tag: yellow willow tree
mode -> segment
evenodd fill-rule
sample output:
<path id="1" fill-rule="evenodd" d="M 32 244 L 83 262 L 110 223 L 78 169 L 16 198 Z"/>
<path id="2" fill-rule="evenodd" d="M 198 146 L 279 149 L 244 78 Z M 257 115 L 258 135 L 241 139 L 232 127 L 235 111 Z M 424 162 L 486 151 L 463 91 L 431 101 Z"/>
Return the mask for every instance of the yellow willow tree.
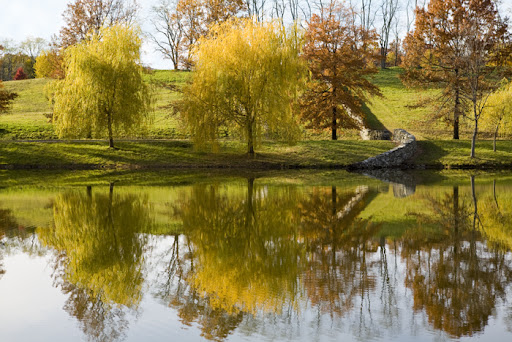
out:
<path id="1" fill-rule="evenodd" d="M 100 29 L 98 33 L 91 35 L 89 39 L 70 47 L 66 49 L 64 58 L 65 64 L 65 78 L 53 84 L 54 115 L 53 119 L 59 137 L 98 137 L 107 135 L 109 140 L 109 147 L 114 148 L 113 137 L 123 133 L 128 133 L 139 127 L 147 121 L 149 112 L 151 108 L 151 93 L 148 85 L 144 83 L 142 76 L 142 67 L 140 63 L 140 52 L 141 44 L 140 31 L 125 24 L 118 24 L 111 27 Z"/>
<path id="2" fill-rule="evenodd" d="M 200 39 L 194 52 L 195 71 L 192 82 L 184 91 L 183 114 L 197 145 L 202 146 L 209 141 L 215 144 L 219 126 L 240 131 L 247 141 L 247 153 L 254 156 L 254 145 L 264 132 L 275 133 L 286 140 L 291 141 L 298 135 L 298 125 L 293 113 L 293 109 L 303 84 L 304 65 L 299 58 L 299 51 L 301 44 L 301 37 L 296 28 L 286 31 L 284 27 L 276 22 L 258 23 L 245 19 L 233 19 L 212 27 L 208 37 Z"/>

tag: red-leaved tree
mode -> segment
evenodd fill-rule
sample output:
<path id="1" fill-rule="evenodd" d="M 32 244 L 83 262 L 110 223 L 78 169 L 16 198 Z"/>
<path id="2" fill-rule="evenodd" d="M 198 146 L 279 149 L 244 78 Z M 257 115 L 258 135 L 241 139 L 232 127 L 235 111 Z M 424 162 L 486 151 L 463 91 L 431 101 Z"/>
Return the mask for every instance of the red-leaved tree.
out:
<path id="1" fill-rule="evenodd" d="M 22 80 L 27 79 L 27 76 L 22 67 L 19 67 L 13 79 L 16 80 Z"/>

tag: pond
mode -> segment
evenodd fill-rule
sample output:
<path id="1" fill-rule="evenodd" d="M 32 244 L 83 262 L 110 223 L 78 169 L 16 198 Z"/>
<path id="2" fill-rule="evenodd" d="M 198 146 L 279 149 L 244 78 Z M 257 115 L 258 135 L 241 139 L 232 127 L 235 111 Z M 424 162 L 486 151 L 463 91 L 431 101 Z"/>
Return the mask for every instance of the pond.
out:
<path id="1" fill-rule="evenodd" d="M 512 174 L 433 173 L 361 176 L 340 172 L 328 172 L 318 175 L 307 173 L 231 176 L 215 174 L 167 178 L 141 182 L 105 177 L 98 181 L 59 184 L 44 177 L 35 182 L 10 182 L 0 189 L 0 329 L 3 341 L 273 341 L 392 341 L 512 340 Z"/>

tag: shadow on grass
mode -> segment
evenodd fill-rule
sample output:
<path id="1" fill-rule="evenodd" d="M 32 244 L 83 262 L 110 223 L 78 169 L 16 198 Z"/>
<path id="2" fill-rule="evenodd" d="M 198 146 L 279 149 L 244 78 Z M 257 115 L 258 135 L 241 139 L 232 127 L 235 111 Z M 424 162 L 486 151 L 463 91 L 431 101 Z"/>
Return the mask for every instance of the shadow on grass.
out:
<path id="1" fill-rule="evenodd" d="M 384 125 L 371 110 L 366 104 L 363 104 L 362 109 L 363 112 L 366 118 L 366 122 L 369 128 L 375 130 L 380 130 L 387 129 Z"/>
<path id="2" fill-rule="evenodd" d="M 438 165 L 442 165 L 440 159 L 446 156 L 450 153 L 448 148 L 444 148 L 434 141 L 424 140 L 417 142 L 418 146 L 418 151 L 419 155 L 414 161 L 415 164 Z M 449 145 L 450 141 L 447 141 L 446 144 Z"/>

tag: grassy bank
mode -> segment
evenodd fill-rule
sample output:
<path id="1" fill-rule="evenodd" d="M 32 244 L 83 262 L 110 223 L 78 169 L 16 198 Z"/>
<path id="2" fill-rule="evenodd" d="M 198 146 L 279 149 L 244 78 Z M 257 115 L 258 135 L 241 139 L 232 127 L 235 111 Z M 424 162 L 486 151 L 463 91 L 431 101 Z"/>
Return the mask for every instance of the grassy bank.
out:
<path id="1" fill-rule="evenodd" d="M 512 141 L 509 140 L 497 142 L 497 151 L 493 153 L 493 142 L 488 140 L 482 141 L 477 141 L 475 151 L 476 158 L 469 158 L 471 144 L 471 140 L 425 140 L 418 142 L 420 153 L 414 161 L 414 165 L 424 165 L 428 167 L 441 168 L 495 168 L 512 169 Z"/>
<path id="2" fill-rule="evenodd" d="M 245 145 L 238 142 L 222 142 L 219 153 L 197 152 L 189 141 L 120 141 L 116 143 L 117 150 L 109 149 L 105 142 L 65 142 L 0 142 L 0 167 L 5 168 L 91 169 L 112 168 L 227 168 L 250 169 L 313 168 L 341 168 L 392 148 L 394 145 L 388 141 L 305 141 L 293 146 L 272 142 L 265 143 L 258 149 L 255 158 L 250 158 L 244 153 Z"/>
<path id="3" fill-rule="evenodd" d="M 196 152 L 187 140 L 189 136 L 178 115 L 174 112 L 172 104 L 182 96 L 180 90 L 191 77 L 191 72 L 157 71 L 145 76 L 145 80 L 155 88 L 155 109 L 148 129 L 124 139 L 147 139 L 121 142 L 117 151 L 109 150 L 103 142 L 61 142 L 57 144 L 29 142 L 13 142 L 17 140 L 57 140 L 53 127 L 48 118 L 51 113 L 44 91 L 48 80 L 38 79 L 4 82 L 6 88 L 19 94 L 9 113 L 0 115 L 0 167 L 79 168 L 148 168 L 191 167 L 268 169 L 287 168 L 314 168 L 343 167 L 379 153 L 393 146 L 390 142 L 360 142 L 356 131 L 342 131 L 339 142 L 315 140 L 328 138 L 328 131 L 303 130 L 304 141 L 293 147 L 278 143 L 265 143 L 256 159 L 245 158 L 243 144 L 230 141 L 223 141 L 221 153 L 215 154 Z M 439 168 L 512 168 L 512 141 L 498 141 L 498 152 L 492 152 L 492 141 L 477 141 L 477 158 L 470 159 L 469 127 L 461 126 L 461 141 L 451 141 L 451 128 L 443 123 L 430 120 L 437 109 L 435 103 L 426 101 L 436 99 L 440 91 L 436 89 L 421 90 L 406 88 L 399 79 L 401 68 L 389 68 L 378 73 L 372 80 L 382 91 L 383 97 L 374 97 L 365 109 L 369 127 L 376 129 L 387 129 L 404 128 L 416 136 L 422 153 L 413 161 L 415 165 Z M 172 142 L 167 139 L 181 139 Z"/>

